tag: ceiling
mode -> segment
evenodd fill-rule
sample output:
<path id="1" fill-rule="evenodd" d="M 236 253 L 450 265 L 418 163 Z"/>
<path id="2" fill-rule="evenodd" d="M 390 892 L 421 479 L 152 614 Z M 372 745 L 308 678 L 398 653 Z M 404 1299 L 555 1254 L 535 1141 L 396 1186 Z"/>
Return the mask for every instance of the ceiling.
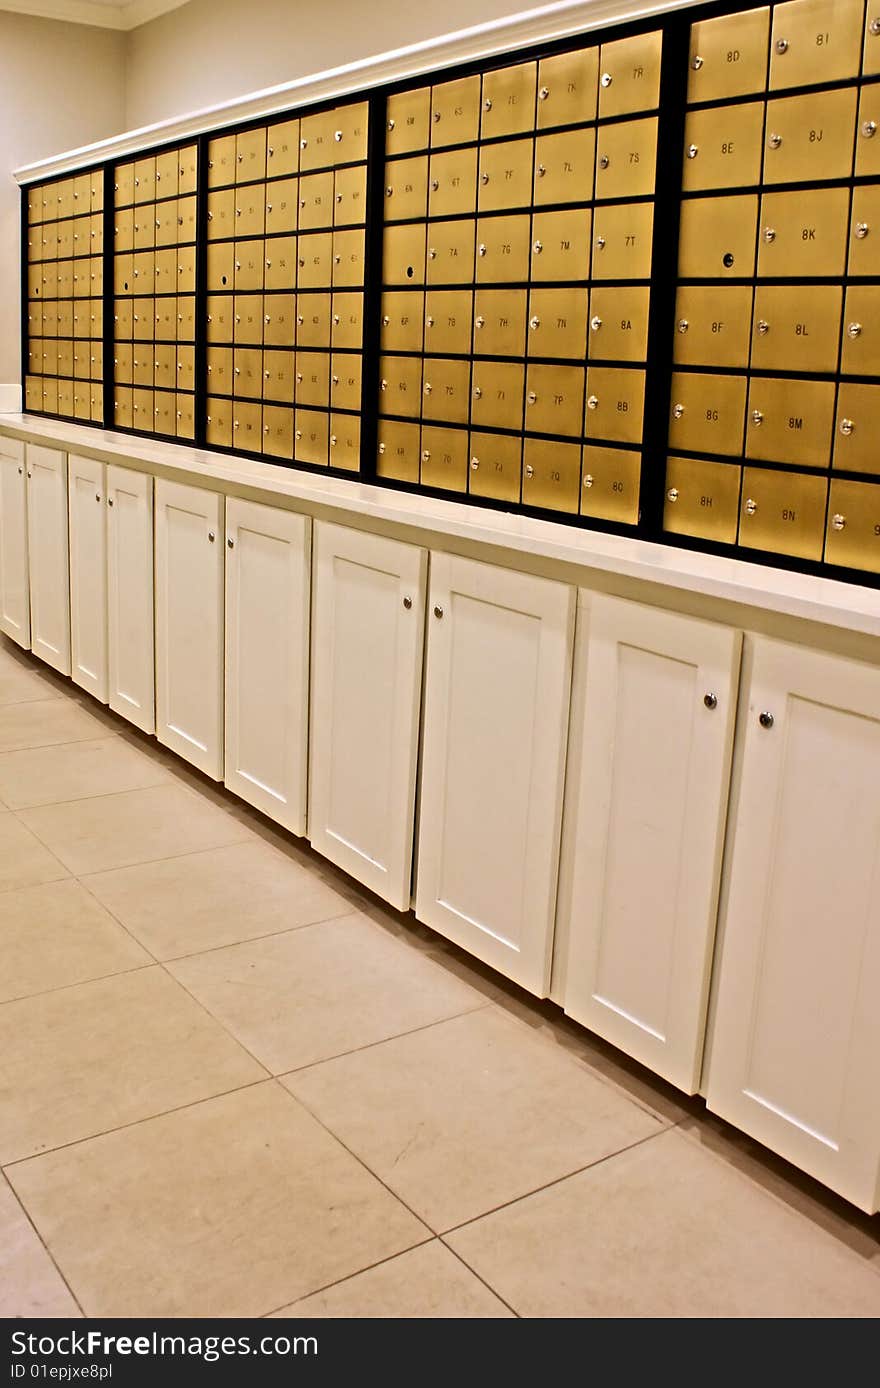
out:
<path id="1" fill-rule="evenodd" d="M 126 31 L 137 27 L 160 15 L 185 5 L 189 0 L 0 0 L 0 10 L 45 18 Z"/>

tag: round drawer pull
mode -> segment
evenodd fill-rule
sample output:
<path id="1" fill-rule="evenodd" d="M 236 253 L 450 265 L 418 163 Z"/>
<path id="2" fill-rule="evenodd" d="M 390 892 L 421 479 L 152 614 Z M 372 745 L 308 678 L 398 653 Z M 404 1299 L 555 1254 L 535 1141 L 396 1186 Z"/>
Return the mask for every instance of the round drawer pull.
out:
<path id="1" fill-rule="evenodd" d="M 704 696 L 703 702 L 706 708 L 710 710 L 716 710 L 718 703 L 717 695 L 713 692 L 707 692 Z"/>
<path id="2" fill-rule="evenodd" d="M 764 710 L 759 715 L 759 725 L 766 730 L 772 729 L 775 721 L 774 716 L 771 712 Z"/>

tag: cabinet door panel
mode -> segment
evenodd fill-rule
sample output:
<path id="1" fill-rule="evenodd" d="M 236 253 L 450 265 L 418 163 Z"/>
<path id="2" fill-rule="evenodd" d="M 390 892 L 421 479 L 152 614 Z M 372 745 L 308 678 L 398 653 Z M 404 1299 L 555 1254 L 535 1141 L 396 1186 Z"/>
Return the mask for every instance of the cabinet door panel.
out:
<path id="1" fill-rule="evenodd" d="M 71 666 L 73 680 L 103 703 L 108 701 L 107 583 L 107 551 L 105 465 L 97 461 L 71 454 L 68 459 L 68 498 L 70 554 Z"/>
<path id="2" fill-rule="evenodd" d="M 147 733 L 155 732 L 153 493 L 153 476 L 110 464 L 107 469 L 108 524 L 108 600 L 109 706 Z"/>
<path id="3" fill-rule="evenodd" d="M 23 442 L 7 438 L 0 438 L 0 630 L 26 649 L 30 649 L 30 605 L 27 528 L 27 482 L 25 472 L 25 446 Z"/>
<path id="4" fill-rule="evenodd" d="M 563 856 L 570 873 L 570 892 L 560 894 L 560 924 L 569 948 L 562 995 L 566 1012 L 690 1094 L 699 1084 L 729 779 L 741 636 L 730 628 L 608 596 L 584 593 L 581 597 Z"/>
<path id="5" fill-rule="evenodd" d="M 305 834 L 308 709 L 308 663 L 311 521 L 290 511 L 230 498 L 227 502 L 225 783 L 229 789 L 296 834 Z"/>
<path id="6" fill-rule="evenodd" d="M 410 908 L 415 787 L 421 686 L 427 557 L 425 549 L 331 524 L 315 523 L 315 536 L 309 808 L 309 836 L 314 847 L 400 910 Z"/>
<path id="7" fill-rule="evenodd" d="M 420 919 L 540 997 L 547 992 L 555 906 L 574 618 L 574 590 L 563 584 L 448 555 L 432 555 L 420 811 L 416 913 Z"/>
<path id="8" fill-rule="evenodd" d="M 28 496 L 27 500 L 29 569 L 31 604 L 31 631 L 33 652 L 61 673 L 71 674 L 68 545 L 67 456 L 58 450 L 27 444 Z"/>

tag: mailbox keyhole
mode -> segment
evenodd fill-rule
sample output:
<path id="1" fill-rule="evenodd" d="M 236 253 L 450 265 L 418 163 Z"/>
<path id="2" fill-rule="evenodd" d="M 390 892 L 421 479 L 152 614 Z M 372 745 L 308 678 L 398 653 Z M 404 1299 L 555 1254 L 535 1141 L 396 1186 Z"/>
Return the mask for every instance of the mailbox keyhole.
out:
<path id="1" fill-rule="evenodd" d="M 228 276 L 224 274 L 224 275 L 221 276 L 221 281 L 224 286 L 228 283 Z"/>
<path id="2" fill-rule="evenodd" d="M 412 278 L 414 275 L 414 266 L 408 266 L 406 272 L 407 278 Z"/>
<path id="3" fill-rule="evenodd" d="M 735 257 L 731 252 L 723 254 L 722 261 L 725 268 L 730 268 L 734 265 Z"/>

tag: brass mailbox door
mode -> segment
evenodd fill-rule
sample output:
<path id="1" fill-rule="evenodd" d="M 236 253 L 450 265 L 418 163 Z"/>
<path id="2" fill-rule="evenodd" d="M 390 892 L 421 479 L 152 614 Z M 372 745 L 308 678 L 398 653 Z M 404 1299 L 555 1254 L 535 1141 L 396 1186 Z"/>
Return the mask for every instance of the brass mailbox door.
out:
<path id="1" fill-rule="evenodd" d="M 425 327 L 424 340 L 426 353 L 441 353 L 469 355 L 471 350 L 472 312 L 472 292 L 468 290 L 428 290 L 425 296 Z"/>
<path id="2" fill-rule="evenodd" d="M 333 208 L 333 226 L 362 225 L 366 222 L 366 165 L 358 165 L 335 170 L 334 181 Z"/>
<path id="3" fill-rule="evenodd" d="M 265 251 L 265 288 L 270 291 L 283 290 L 293 290 L 296 284 L 297 262 L 297 241 L 295 236 L 281 236 L 262 244 Z"/>
<path id="4" fill-rule="evenodd" d="M 270 179 L 283 177 L 297 173 L 299 165 L 300 122 L 297 118 L 270 125 L 267 132 L 267 175 Z"/>
<path id="5" fill-rule="evenodd" d="M 353 353 L 334 353 L 331 362 L 330 391 L 330 405 L 337 410 L 360 410 L 362 389 L 362 365 L 360 356 Z"/>
<path id="6" fill-rule="evenodd" d="M 678 271 L 680 277 L 698 279 L 707 278 L 730 279 L 751 278 L 755 270 L 756 243 L 759 203 L 757 195 L 748 194 L 730 197 L 704 197 L 683 200 L 681 211 Z"/>
<path id="7" fill-rule="evenodd" d="M 521 363 L 474 360 L 472 371 L 471 402 L 470 416 L 472 424 L 482 427 L 494 427 L 521 430 L 523 422 L 523 411 L 525 368 Z M 519 484 L 517 479 L 517 496 Z"/>
<path id="8" fill-rule="evenodd" d="M 476 205 L 477 165 L 477 148 L 430 154 L 428 212 L 429 217 L 451 216 L 473 214 Z"/>
<path id="9" fill-rule="evenodd" d="M 234 340 L 237 345 L 261 345 L 263 338 L 263 298 L 260 294 L 246 295 L 238 294 L 234 300 Z"/>
<path id="10" fill-rule="evenodd" d="M 233 300 L 231 295 L 217 296 L 208 296 L 207 305 L 207 342 L 220 344 L 232 342 L 234 325 Z"/>
<path id="11" fill-rule="evenodd" d="M 523 465 L 522 498 L 523 504 L 542 509 L 572 514 L 578 514 L 581 471 L 581 445 L 525 437 L 523 449 Z"/>
<path id="12" fill-rule="evenodd" d="M 794 379 L 761 378 L 753 377 L 750 382 L 746 438 L 746 457 L 819 467 L 829 467 L 834 414 L 834 385 L 830 382 Z"/>
<path id="13" fill-rule="evenodd" d="M 842 381 L 839 387 L 837 405 L 834 459 L 834 469 L 876 474 L 880 473 L 880 449 L 877 444 L 880 437 L 880 385 Z"/>
<path id="14" fill-rule="evenodd" d="M 194 293 L 195 289 L 196 263 L 196 246 L 184 246 L 177 249 L 177 263 L 176 267 L 177 279 L 176 289 L 182 293 Z"/>
<path id="15" fill-rule="evenodd" d="M 532 219 L 531 282 L 572 282 L 588 280 L 590 272 L 590 247 L 592 215 L 590 208 L 573 208 L 560 211 L 536 212 Z"/>
<path id="16" fill-rule="evenodd" d="M 178 234 L 177 239 L 179 243 L 196 243 L 196 197 L 193 195 L 179 198 L 176 205 L 177 212 Z"/>
<path id="17" fill-rule="evenodd" d="M 135 343 L 133 350 L 133 382 L 136 387 L 152 387 L 154 383 L 155 368 L 153 351 L 152 346 L 145 343 Z"/>
<path id="18" fill-rule="evenodd" d="M 586 353 L 588 296 L 586 290 L 556 289 L 539 289 L 530 290 L 527 350 L 530 356 L 584 360 Z"/>
<path id="19" fill-rule="evenodd" d="M 117 340 L 133 339 L 133 314 L 131 301 L 117 301 L 115 305 L 114 318 L 114 332 Z"/>
<path id="20" fill-rule="evenodd" d="M 135 161 L 134 176 L 134 204 L 152 203 L 156 197 L 155 174 L 156 164 L 154 156 L 146 156 Z"/>
<path id="21" fill-rule="evenodd" d="M 334 231 L 332 237 L 332 283 L 334 288 L 350 288 L 363 286 L 364 280 L 365 250 L 365 231 L 361 228 L 355 229 Z"/>
<path id="22" fill-rule="evenodd" d="M 645 372 L 626 368 L 613 368 L 591 365 L 587 371 L 584 428 L 584 437 L 623 443 L 640 443 L 642 439 L 645 387 Z"/>
<path id="23" fill-rule="evenodd" d="M 175 401 L 176 407 L 175 413 L 176 419 L 175 433 L 177 438 L 192 441 L 195 437 L 195 423 L 194 400 L 192 396 L 187 394 L 178 394 Z"/>
<path id="24" fill-rule="evenodd" d="M 295 460 L 319 466 L 329 466 L 329 416 L 326 412 L 307 409 L 296 409 L 294 420 L 294 456 Z"/>
<path id="25" fill-rule="evenodd" d="M 115 389 L 114 394 L 114 422 L 116 426 L 123 428 L 133 428 L 133 392 L 129 389 Z"/>
<path id="26" fill-rule="evenodd" d="M 133 345 L 129 343 L 116 343 L 114 350 L 114 382 L 120 384 L 131 384 L 133 380 Z"/>
<path id="27" fill-rule="evenodd" d="M 177 150 L 172 150 L 157 155 L 155 163 L 156 195 L 157 199 L 176 198 L 178 193 L 178 167 Z"/>
<path id="28" fill-rule="evenodd" d="M 175 297 L 169 297 L 156 300 L 155 329 L 157 340 L 165 340 L 172 341 L 177 338 L 177 303 Z"/>
<path id="29" fill-rule="evenodd" d="M 236 293 L 251 293 L 263 288 L 264 268 L 264 242 L 260 240 L 234 242 L 234 287 Z"/>
<path id="30" fill-rule="evenodd" d="M 157 248 L 166 248 L 176 245 L 178 241 L 178 235 L 177 200 L 158 204 L 155 208 L 155 243 Z M 116 240 L 116 247 L 120 249 L 118 234 Z"/>
<path id="31" fill-rule="evenodd" d="M 429 223 L 427 227 L 427 284 L 472 284 L 474 276 L 475 222 L 471 219 L 453 221 Z"/>
<path id="32" fill-rule="evenodd" d="M 585 371 L 583 367 L 550 365 L 530 363 L 527 370 L 525 405 L 525 431 L 573 437 L 581 437 L 584 402 Z"/>
<path id="33" fill-rule="evenodd" d="M 860 185 L 853 188 L 848 265 L 848 275 L 876 275 L 877 240 L 880 235 L 880 185 Z"/>
<path id="34" fill-rule="evenodd" d="M 236 400 L 233 407 L 233 442 L 235 447 L 250 452 L 259 452 L 262 447 L 262 406 L 258 403 L 246 403 Z"/>
<path id="35" fill-rule="evenodd" d="M 442 358 L 426 358 L 423 367 L 422 402 L 421 411 L 423 419 L 462 424 L 467 424 L 469 419 L 471 364 L 469 360 Z"/>
<path id="36" fill-rule="evenodd" d="M 479 158 L 478 210 L 482 213 L 530 206 L 533 170 L 534 142 L 530 137 L 481 146 Z"/>
<path id="37" fill-rule="evenodd" d="M 265 228 L 265 213 L 266 197 L 263 185 L 251 185 L 244 187 L 240 187 L 235 190 L 235 204 L 234 235 L 241 237 L 263 236 Z"/>
<path id="38" fill-rule="evenodd" d="M 421 411 L 422 359 L 416 356 L 388 356 L 380 358 L 380 386 L 379 407 L 381 414 L 417 418 Z"/>
<path id="39" fill-rule="evenodd" d="M 191 296 L 179 296 L 177 300 L 177 340 L 183 342 L 195 342 L 195 299 Z"/>
<path id="40" fill-rule="evenodd" d="M 73 343 L 68 341 L 59 341 L 57 344 L 57 356 L 56 369 L 59 376 L 72 378 L 74 374 L 73 363 Z"/>
<path id="41" fill-rule="evenodd" d="M 184 392 L 192 392 L 195 387 L 194 356 L 194 348 L 186 345 L 177 345 L 175 354 L 176 390 Z"/>
<path id="42" fill-rule="evenodd" d="M 472 495 L 515 503 L 520 501 L 521 479 L 522 439 L 508 435 L 471 432 L 469 446 L 470 451 L 468 489 Z"/>
<path id="43" fill-rule="evenodd" d="M 510 216 L 483 217 L 477 221 L 477 233 L 476 278 L 478 283 L 518 283 L 529 280 L 530 218 L 528 213 Z"/>
<path id="44" fill-rule="evenodd" d="M 380 418 L 378 428 L 377 455 L 377 472 L 379 476 L 402 482 L 418 483 L 420 470 L 420 429 L 418 424 L 404 423 Z"/>
<path id="45" fill-rule="evenodd" d="M 142 294 L 152 294 L 155 290 L 155 252 L 136 252 L 132 258 L 132 274 L 135 293 Z"/>
<path id="46" fill-rule="evenodd" d="M 66 220 L 57 223 L 56 243 L 57 247 L 57 258 L 61 260 L 69 259 L 74 255 L 73 236 L 73 221 Z"/>
<path id="47" fill-rule="evenodd" d="M 57 413 L 70 418 L 73 414 L 73 385 L 72 381 L 65 381 L 59 380 L 57 387 Z"/>
<path id="48" fill-rule="evenodd" d="M 169 390 L 175 387 L 175 347 L 165 344 L 157 344 L 153 349 L 154 384 L 158 388 Z"/>
<path id="49" fill-rule="evenodd" d="M 420 478 L 422 485 L 443 490 L 466 492 L 468 481 L 468 434 L 466 430 L 456 430 L 427 425 L 421 430 L 421 455 Z"/>
<path id="50" fill-rule="evenodd" d="M 236 136 L 236 162 L 235 175 L 237 183 L 247 183 L 264 180 L 266 176 L 266 164 L 267 132 L 265 126 L 240 132 Z"/>
<path id="51" fill-rule="evenodd" d="M 646 286 L 622 287 L 595 287 L 591 289 L 588 352 L 591 359 L 640 362 L 645 360 L 647 353 L 648 319 L 650 289 Z"/>
<path id="52" fill-rule="evenodd" d="M 342 164 L 367 160 L 368 122 L 369 107 L 366 101 L 341 104 L 332 112 L 333 136 L 335 152 L 333 162 Z"/>
<path id="53" fill-rule="evenodd" d="M 195 194 L 197 189 L 197 168 L 198 154 L 197 145 L 193 144 L 184 147 L 177 151 L 178 175 L 178 195 Z"/>
<path id="54" fill-rule="evenodd" d="M 709 365 L 717 367 L 747 368 L 749 360 L 753 292 L 751 286 L 728 285 L 680 285 L 676 299 L 676 320 L 673 347 L 674 362 L 683 365 Z"/>
<path id="55" fill-rule="evenodd" d="M 534 144 L 534 182 L 533 201 L 536 206 L 566 203 L 583 203 L 591 201 L 594 173 L 596 146 L 596 132 L 594 126 L 538 136 Z"/>
<path id="56" fill-rule="evenodd" d="M 814 285 L 806 291 L 799 285 L 772 286 L 759 284 L 756 289 L 751 358 L 752 369 L 815 372 L 837 372 L 842 302 L 842 289 L 838 286 Z"/>
<path id="57" fill-rule="evenodd" d="M 42 385 L 42 390 L 43 402 L 42 407 L 45 412 L 53 414 L 57 413 L 58 403 L 58 383 L 54 380 L 44 379 Z"/>
<path id="58" fill-rule="evenodd" d="M 846 256 L 849 192 L 847 188 L 806 189 L 789 193 L 766 193 L 762 196 L 758 256 L 758 275 L 772 277 L 840 276 L 843 272 Z"/>
<path id="59" fill-rule="evenodd" d="M 29 335 L 33 338 L 42 336 L 43 326 L 43 308 L 42 304 L 38 302 L 28 304 L 28 315 Z"/>
<path id="60" fill-rule="evenodd" d="M 234 354 L 233 378 L 235 395 L 240 398 L 260 398 L 262 391 L 262 352 L 260 348 L 236 348 Z"/>
<path id="61" fill-rule="evenodd" d="M 534 130 L 536 112 L 537 64 L 531 62 L 487 72 L 483 76 L 480 139 L 487 139 Z"/>
<path id="62" fill-rule="evenodd" d="M 880 23 L 877 22 L 880 17 L 877 13 L 875 7 L 868 5 L 866 15 L 862 73 L 864 77 L 880 75 Z"/>
<path id="63" fill-rule="evenodd" d="M 481 81 L 479 74 L 433 86 L 431 96 L 431 148 L 474 142 L 478 138 L 480 115 Z"/>
<path id="64" fill-rule="evenodd" d="M 206 441 L 209 447 L 232 447 L 232 403 L 227 400 L 209 397 L 207 403 Z"/>
<path id="65" fill-rule="evenodd" d="M 104 398 L 103 386 L 93 384 L 90 393 L 91 421 L 97 423 L 103 423 L 104 413 Z"/>
<path id="66" fill-rule="evenodd" d="M 636 112 L 655 109 L 659 101 L 660 67 L 662 43 L 662 34 L 659 30 L 602 44 L 600 54 L 599 119 Z"/>
<path id="67" fill-rule="evenodd" d="M 114 189 L 115 203 L 117 207 L 131 205 L 134 201 L 134 165 L 130 163 L 125 165 L 117 165 L 115 172 Z"/>
<path id="68" fill-rule="evenodd" d="M 768 184 L 848 178 L 853 170 L 853 136 L 856 118 L 856 93 L 854 89 L 843 88 L 826 92 L 784 98 L 768 103 L 763 181 Z"/>
<path id="69" fill-rule="evenodd" d="M 170 391 L 156 391 L 154 395 L 154 427 L 157 434 L 169 437 L 173 437 L 176 433 L 176 395 Z"/>
<path id="70" fill-rule="evenodd" d="M 332 167 L 336 161 L 334 133 L 336 127 L 335 114 L 332 110 L 305 116 L 301 119 L 300 128 L 299 168 L 301 173 Z"/>
<path id="71" fill-rule="evenodd" d="M 880 487 L 874 484 L 831 478 L 824 557 L 826 562 L 844 567 L 880 573 Z"/>
<path id="72" fill-rule="evenodd" d="M 236 229 L 235 206 L 235 190 L 230 188 L 208 194 L 207 204 L 208 240 L 225 238 L 235 236 Z"/>
<path id="73" fill-rule="evenodd" d="M 296 339 L 297 326 L 296 296 L 292 294 L 275 293 L 264 297 L 264 324 L 263 339 L 266 344 L 276 347 L 292 347 Z M 302 301 L 313 308 L 316 300 L 325 299 L 325 296 L 312 296 Z"/>
<path id="74" fill-rule="evenodd" d="M 291 460 L 293 454 L 294 413 L 292 408 L 269 405 L 263 405 L 263 436 L 262 449 L 266 454 Z"/>
<path id="75" fill-rule="evenodd" d="M 294 397 L 295 353 L 291 350 L 265 350 L 263 356 L 264 399 L 292 404 Z M 291 439 L 292 437 L 292 419 L 291 421 Z"/>
<path id="76" fill-rule="evenodd" d="M 296 231 L 298 224 L 299 181 L 295 178 L 279 180 L 266 185 L 265 198 L 265 229 L 267 236 L 275 233 Z"/>
<path id="77" fill-rule="evenodd" d="M 631 525 L 637 524 L 639 517 L 641 454 L 627 450 L 587 446 L 583 450 L 580 508 L 582 515 L 613 522 Z"/>
<path id="78" fill-rule="evenodd" d="M 299 201 L 298 224 L 300 230 L 310 230 L 330 227 L 333 223 L 334 201 L 334 174 L 332 169 L 322 172 L 301 177 L 299 181 Z"/>
<path id="79" fill-rule="evenodd" d="M 747 384 L 745 376 L 710 375 L 690 372 L 672 374 L 672 400 L 669 439 L 670 448 L 674 451 L 680 448 L 694 451 L 736 456 L 742 453 Z"/>
<path id="80" fill-rule="evenodd" d="M 598 205 L 593 214 L 592 278 L 596 280 L 627 279 L 648 279 L 651 273 L 653 228 L 653 202 Z"/>
<path id="81" fill-rule="evenodd" d="M 424 328 L 424 295 L 419 292 L 385 292 L 382 297 L 382 319 L 380 341 L 382 351 L 417 352 L 422 351 Z"/>
<path id="82" fill-rule="evenodd" d="M 523 289 L 506 290 L 486 288 L 477 288 L 474 298 L 474 354 L 500 356 L 522 356 L 525 350 L 526 332 L 527 291 Z"/>
<path id="83" fill-rule="evenodd" d="M 155 425 L 155 406 L 152 390 L 139 389 L 135 388 L 132 393 L 132 403 L 133 427 L 144 432 L 153 432 Z"/>
<path id="84" fill-rule="evenodd" d="M 133 338 L 137 341 L 152 341 L 154 337 L 154 311 L 152 299 L 137 299 L 132 301 L 132 312 Z"/>
<path id="85" fill-rule="evenodd" d="M 362 341 L 363 299 L 362 293 L 337 293 L 332 295 L 332 344 L 334 348 L 360 349 Z"/>
<path id="86" fill-rule="evenodd" d="M 385 166 L 385 194 L 384 213 L 386 222 L 425 217 L 427 209 L 429 163 L 427 155 L 413 158 L 388 161 Z"/>
<path id="87" fill-rule="evenodd" d="M 594 120 L 597 114 L 599 51 L 598 46 L 560 54 L 540 59 L 538 73 L 538 96 L 536 125 L 538 129 L 577 124 Z"/>
<path id="88" fill-rule="evenodd" d="M 423 222 L 409 225 L 386 225 L 383 232 L 383 283 L 388 285 L 421 284 L 425 283 L 426 227 Z"/>
<path id="89" fill-rule="evenodd" d="M 682 186 L 685 191 L 707 190 L 755 185 L 760 182 L 764 125 L 764 102 L 754 102 L 688 112 L 685 125 L 685 145 Z"/>
<path id="90" fill-rule="evenodd" d="M 702 21 L 692 25 L 688 82 L 688 102 L 700 102 L 750 94 L 764 90 L 767 76 L 770 10 L 765 7 Z"/>
<path id="91" fill-rule="evenodd" d="M 862 44 L 864 0 L 788 0 L 774 6 L 769 85 L 771 90 L 844 80 L 858 75 Z"/>
<path id="92" fill-rule="evenodd" d="M 658 123 L 656 117 L 600 127 L 597 139 L 596 158 L 595 193 L 597 200 L 647 196 L 654 191 L 656 168 L 656 155 Z"/>
<path id="93" fill-rule="evenodd" d="M 842 339 L 841 372 L 846 375 L 880 376 L 880 285 L 851 285 L 847 286 Z"/>
<path id="94" fill-rule="evenodd" d="M 325 348 L 330 346 L 330 311 L 331 299 L 329 294 L 300 294 L 296 301 L 296 341 L 298 347 L 309 348 Z M 288 340 L 292 340 L 288 332 Z"/>
<path id="95" fill-rule="evenodd" d="M 103 214 L 96 214 L 91 216 L 90 221 L 90 228 L 89 233 L 91 254 L 102 254 L 104 246 L 104 233 Z"/>
<path id="96" fill-rule="evenodd" d="M 663 525 L 666 532 L 685 535 L 725 544 L 736 543 L 740 497 L 741 469 L 738 465 L 672 456 L 667 462 Z"/>
<path id="97" fill-rule="evenodd" d="M 333 232 L 321 232 L 298 236 L 298 247 L 297 285 L 299 289 L 329 288 L 332 282 L 333 260 Z"/>
<path id="98" fill-rule="evenodd" d="M 744 467 L 743 472 L 742 495 L 739 531 L 739 545 L 746 547 L 818 561 L 822 556 L 828 483 L 827 477 Z"/>
<path id="99" fill-rule="evenodd" d="M 388 95 L 386 112 L 386 153 L 390 155 L 407 153 L 428 148 L 431 117 L 431 92 L 428 86 L 409 91 Z"/>
<path id="100" fill-rule="evenodd" d="M 296 355 L 295 386 L 295 403 L 301 405 L 326 408 L 329 404 L 330 355 L 324 352 L 308 352 L 298 351 Z"/>
<path id="101" fill-rule="evenodd" d="M 333 413 L 330 418 L 329 455 L 329 466 L 353 472 L 358 471 L 360 466 L 360 418 L 356 415 Z"/>
<path id="102" fill-rule="evenodd" d="M 862 87 L 859 106 L 855 172 L 857 176 L 864 177 L 871 176 L 877 178 L 880 174 L 880 136 L 877 131 L 880 127 L 880 92 L 876 84 Z"/>

